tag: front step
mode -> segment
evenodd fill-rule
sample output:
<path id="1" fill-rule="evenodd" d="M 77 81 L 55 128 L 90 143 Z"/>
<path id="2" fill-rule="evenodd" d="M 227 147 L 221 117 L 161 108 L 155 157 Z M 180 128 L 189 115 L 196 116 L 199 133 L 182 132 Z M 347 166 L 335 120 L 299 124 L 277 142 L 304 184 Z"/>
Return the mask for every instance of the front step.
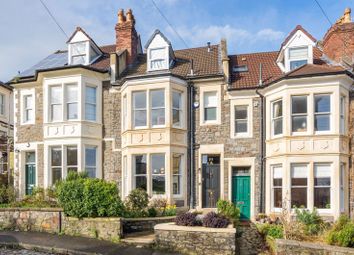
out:
<path id="1" fill-rule="evenodd" d="M 133 245 L 139 248 L 146 247 L 152 247 L 155 242 L 155 237 L 154 233 L 150 232 L 141 232 L 139 233 L 134 233 L 125 235 L 124 238 L 121 239 L 121 242 L 131 245 Z"/>

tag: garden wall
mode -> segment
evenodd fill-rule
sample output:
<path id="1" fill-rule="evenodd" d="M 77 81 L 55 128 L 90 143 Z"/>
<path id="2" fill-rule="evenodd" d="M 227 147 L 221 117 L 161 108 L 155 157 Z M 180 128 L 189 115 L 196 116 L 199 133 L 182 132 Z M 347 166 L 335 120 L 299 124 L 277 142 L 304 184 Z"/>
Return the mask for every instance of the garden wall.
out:
<path id="1" fill-rule="evenodd" d="M 119 240 L 122 235 L 121 218 L 85 218 L 81 219 L 70 217 L 63 217 L 62 226 L 62 232 L 67 235 L 87 237 L 92 238 L 96 238 L 115 242 Z"/>
<path id="2" fill-rule="evenodd" d="M 172 216 L 168 217 L 161 217 L 141 218 L 124 218 L 122 219 L 123 223 L 123 230 L 124 234 L 134 233 L 139 232 L 153 232 L 154 230 L 155 225 L 163 223 L 174 222 L 176 216 Z"/>
<path id="3" fill-rule="evenodd" d="M 155 226 L 155 241 L 158 248 L 172 250 L 186 254 L 219 255 L 230 255 L 236 254 L 236 229 L 231 226 L 227 228 L 215 228 L 195 227 L 178 226 L 173 223 L 163 223 Z"/>
<path id="4" fill-rule="evenodd" d="M 54 233 L 60 233 L 60 219 L 62 211 L 61 209 L 36 209 L 14 208 L 0 208 L 0 229 L 11 229 L 21 231 L 32 231 Z"/>
<path id="5" fill-rule="evenodd" d="M 62 209 L 50 208 L 41 209 L 7 208 L 0 208 L 0 229 L 8 229 L 22 231 L 32 231 L 52 233 L 63 233 L 69 235 L 98 238 L 103 240 L 118 241 L 122 234 L 121 218 L 86 218 L 80 219 L 64 216 Z"/>
<path id="6" fill-rule="evenodd" d="M 327 245 L 316 243 L 302 242 L 290 240 L 278 239 L 276 241 L 276 254 L 278 255 L 299 254 L 303 254 L 305 255 L 309 254 L 314 255 L 345 255 L 354 254 L 354 249 L 352 248 L 347 248 L 335 246 Z"/>

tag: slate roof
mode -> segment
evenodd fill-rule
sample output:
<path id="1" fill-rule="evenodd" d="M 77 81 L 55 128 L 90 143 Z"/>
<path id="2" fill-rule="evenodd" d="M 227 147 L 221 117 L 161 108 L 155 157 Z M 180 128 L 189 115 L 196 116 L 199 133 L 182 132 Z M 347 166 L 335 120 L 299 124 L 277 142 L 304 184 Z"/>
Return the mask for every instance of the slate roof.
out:
<path id="1" fill-rule="evenodd" d="M 340 66 L 332 66 L 326 63 L 322 58 L 322 51 L 314 46 L 313 51 L 314 59 L 312 64 L 308 64 L 300 67 L 290 72 L 284 74 L 279 67 L 276 62 L 278 54 L 278 51 L 243 54 L 233 55 L 229 56 L 230 60 L 230 69 L 231 79 L 229 89 L 233 90 L 242 89 L 250 89 L 259 87 L 260 71 L 260 64 L 262 64 L 262 86 L 266 86 L 281 79 L 287 78 L 287 79 L 301 76 L 314 75 L 334 74 L 340 72 L 345 72 L 344 68 Z M 248 71 L 244 72 L 233 72 L 233 66 L 242 66 L 244 65 L 248 66 Z"/>

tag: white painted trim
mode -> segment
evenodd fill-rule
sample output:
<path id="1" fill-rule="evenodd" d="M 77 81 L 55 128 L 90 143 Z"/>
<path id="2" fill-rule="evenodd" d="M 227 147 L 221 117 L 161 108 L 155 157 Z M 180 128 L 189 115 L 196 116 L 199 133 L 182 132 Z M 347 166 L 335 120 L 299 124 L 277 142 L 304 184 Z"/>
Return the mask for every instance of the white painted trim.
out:
<path id="1" fill-rule="evenodd" d="M 199 122 L 200 126 L 219 125 L 221 124 L 221 105 L 222 97 L 221 90 L 221 86 L 219 85 L 209 86 L 211 85 L 206 86 L 200 85 L 199 90 L 200 88 L 199 95 L 199 103 L 200 101 L 199 108 Z M 205 121 L 204 118 L 204 94 L 207 92 L 216 92 L 217 100 L 216 119 L 215 121 Z"/>
<path id="2" fill-rule="evenodd" d="M 243 99 L 236 99 L 230 100 L 230 137 L 235 139 L 240 138 L 252 138 L 253 136 L 253 111 L 254 107 L 253 102 L 253 98 L 247 98 Z M 245 133 L 235 133 L 235 106 L 241 106 L 243 105 L 247 106 L 247 132 Z"/>

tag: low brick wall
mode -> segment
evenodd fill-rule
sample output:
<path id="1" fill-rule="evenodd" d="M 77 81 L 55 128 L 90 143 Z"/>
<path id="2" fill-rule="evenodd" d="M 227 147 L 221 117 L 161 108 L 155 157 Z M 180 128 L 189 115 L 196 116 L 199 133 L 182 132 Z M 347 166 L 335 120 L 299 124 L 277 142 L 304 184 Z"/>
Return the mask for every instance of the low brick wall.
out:
<path id="1" fill-rule="evenodd" d="M 67 235 L 78 236 L 93 238 L 97 238 L 102 240 L 106 240 L 115 242 L 119 241 L 122 235 L 121 218 L 114 218 L 116 217 L 108 218 L 85 218 L 81 219 L 70 217 L 64 217 L 62 223 L 62 232 Z"/>
<path id="2" fill-rule="evenodd" d="M 155 241 L 158 248 L 163 249 L 171 250 L 187 254 L 218 255 L 231 255 L 236 254 L 236 229 L 230 225 L 228 228 L 216 228 L 194 227 L 177 226 L 173 223 L 166 223 L 162 224 L 155 225 Z"/>
<path id="3" fill-rule="evenodd" d="M 0 208 L 0 229 L 8 229 L 22 231 L 32 231 L 54 233 L 60 233 L 60 216 L 62 212 L 62 209 L 51 208 L 41 209 L 14 208 Z"/>
<path id="4" fill-rule="evenodd" d="M 310 255 L 345 255 L 354 254 L 354 248 L 347 248 L 335 246 L 326 245 L 318 243 L 302 242 L 290 240 L 278 239 L 276 241 L 276 254 L 279 255 L 297 254 Z"/>
<path id="5" fill-rule="evenodd" d="M 161 217 L 141 218 L 124 218 L 122 219 L 123 229 L 123 233 L 126 234 L 140 232 L 153 232 L 154 230 L 155 225 L 163 223 L 174 222 L 176 216 L 171 216 L 169 217 Z"/>

